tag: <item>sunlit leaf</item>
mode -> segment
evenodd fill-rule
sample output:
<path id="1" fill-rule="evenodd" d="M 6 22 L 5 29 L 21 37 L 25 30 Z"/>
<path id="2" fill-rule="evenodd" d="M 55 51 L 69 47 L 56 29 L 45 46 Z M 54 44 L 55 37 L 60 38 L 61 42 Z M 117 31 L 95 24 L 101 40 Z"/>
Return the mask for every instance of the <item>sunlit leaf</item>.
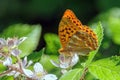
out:
<path id="1" fill-rule="evenodd" d="M 45 53 L 50 54 L 57 54 L 58 52 L 59 47 L 60 49 L 60 41 L 58 37 L 58 35 L 50 33 L 46 33 L 48 34 L 45 34 L 44 38 L 46 43 L 46 48 Z"/>
<path id="2" fill-rule="evenodd" d="M 80 77 L 82 69 L 75 69 L 71 70 L 63 75 L 62 76 L 59 80 L 80 80 Z"/>
<path id="3" fill-rule="evenodd" d="M 94 62 L 89 66 L 89 70 L 91 74 L 92 74 L 97 78 L 101 80 L 120 80 L 120 56 L 116 56 L 112 57 L 99 60 Z"/>

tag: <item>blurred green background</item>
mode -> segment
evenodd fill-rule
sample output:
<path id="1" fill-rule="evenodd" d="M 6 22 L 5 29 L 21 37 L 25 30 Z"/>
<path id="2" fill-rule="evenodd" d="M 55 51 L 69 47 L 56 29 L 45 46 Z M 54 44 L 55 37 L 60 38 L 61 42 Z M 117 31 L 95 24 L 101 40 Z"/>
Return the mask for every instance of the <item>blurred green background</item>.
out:
<path id="1" fill-rule="evenodd" d="M 38 24 L 42 25 L 42 34 L 41 39 L 38 46 L 37 50 L 39 50 L 46 45 L 44 41 L 43 37 L 45 33 L 58 33 L 58 26 L 61 18 L 63 14 L 66 9 L 70 9 L 73 10 L 76 15 L 81 21 L 84 24 L 89 25 L 87 24 L 91 25 L 99 21 L 101 21 L 104 28 L 104 33 L 105 35 L 99 53 L 101 54 L 97 54 L 96 57 L 98 59 L 102 57 L 106 57 L 114 55 L 118 55 L 120 54 L 119 50 L 120 52 L 120 0 L 0 0 L 0 31 L 2 32 L 3 29 L 13 24 L 21 23 L 26 24 Z"/>

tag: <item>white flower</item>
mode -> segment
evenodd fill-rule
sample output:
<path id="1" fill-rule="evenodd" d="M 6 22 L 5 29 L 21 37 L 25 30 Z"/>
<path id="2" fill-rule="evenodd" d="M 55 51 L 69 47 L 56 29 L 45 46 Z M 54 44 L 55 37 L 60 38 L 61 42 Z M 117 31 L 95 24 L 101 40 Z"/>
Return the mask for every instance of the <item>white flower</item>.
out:
<path id="1" fill-rule="evenodd" d="M 39 63 L 35 63 L 34 68 L 33 66 L 34 70 L 32 73 L 32 71 L 27 69 L 23 69 L 24 74 L 28 77 L 33 79 L 40 80 L 57 80 L 57 77 L 56 76 L 52 74 L 48 74 L 44 71 L 43 66 Z"/>
<path id="2" fill-rule="evenodd" d="M 63 69 L 61 72 L 64 72 L 62 73 L 66 72 L 66 69 L 73 67 L 76 63 L 77 65 L 77 63 L 79 60 L 79 58 L 77 54 L 75 54 L 72 56 L 66 56 L 61 54 L 59 57 L 59 63 L 55 62 L 56 61 L 51 60 L 51 62 L 54 66 L 59 67 Z"/>
<path id="3" fill-rule="evenodd" d="M 78 62 L 79 58 L 77 54 L 74 54 L 72 57 L 68 57 L 67 55 L 67 57 L 63 55 L 60 55 L 59 59 L 59 63 L 54 62 L 56 61 L 51 60 L 51 62 L 54 66 L 58 67 L 63 68 L 63 69 L 68 68 L 73 66 Z"/>

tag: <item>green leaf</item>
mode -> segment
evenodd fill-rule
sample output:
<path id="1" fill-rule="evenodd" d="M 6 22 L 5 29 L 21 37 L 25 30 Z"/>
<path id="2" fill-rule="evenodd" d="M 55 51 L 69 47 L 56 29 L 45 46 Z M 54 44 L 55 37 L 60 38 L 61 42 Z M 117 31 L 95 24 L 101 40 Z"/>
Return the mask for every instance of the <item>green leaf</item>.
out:
<path id="1" fill-rule="evenodd" d="M 98 40 L 98 47 L 95 51 L 91 51 L 89 54 L 88 59 L 86 62 L 85 67 L 89 66 L 89 65 L 92 61 L 95 55 L 99 49 L 100 46 L 103 39 L 103 34 L 104 36 L 103 32 L 103 28 L 100 22 L 96 25 L 96 24 L 94 24 L 91 26 L 96 28 L 94 28 L 94 30 L 96 33 Z M 98 26 L 96 27 L 94 26 Z"/>
<path id="2" fill-rule="evenodd" d="M 22 54 L 19 55 L 22 57 L 29 54 L 34 50 L 35 50 L 38 44 L 41 32 L 41 26 L 39 25 L 35 25 L 21 24 L 14 24 L 16 25 L 12 25 L 5 29 L 0 35 L 0 36 L 5 38 L 12 37 L 29 37 L 18 47 L 22 50 Z"/>
<path id="3" fill-rule="evenodd" d="M 14 80 L 14 77 L 12 76 L 2 76 L 4 77 L 0 77 L 0 80 Z"/>
<path id="4" fill-rule="evenodd" d="M 101 80 L 120 80 L 120 56 L 113 56 L 113 57 L 102 59 L 94 62 L 90 65 L 88 69 L 89 69 L 89 72 L 95 76 L 97 78 Z"/>
<path id="5" fill-rule="evenodd" d="M 120 9 L 114 10 L 115 12 L 113 12 L 113 15 L 109 17 L 108 24 L 109 24 L 109 27 L 111 31 L 111 34 L 112 34 L 112 38 L 115 43 L 120 45 Z M 118 12 L 116 13 L 116 12 Z"/>
<path id="6" fill-rule="evenodd" d="M 6 70 L 7 70 L 7 66 L 6 68 L 3 64 L 0 64 L 0 73 L 1 73 Z"/>
<path id="7" fill-rule="evenodd" d="M 57 35 L 56 34 L 48 33 L 44 35 L 44 37 L 46 44 L 46 48 L 45 52 L 48 54 L 57 54 L 58 52 L 59 47 L 60 49 L 60 41 Z"/>
<path id="8" fill-rule="evenodd" d="M 82 69 L 75 69 L 71 70 L 63 75 L 61 77 L 59 80 L 80 80 L 80 77 Z"/>
<path id="9" fill-rule="evenodd" d="M 40 60 L 42 55 L 44 52 L 45 48 L 43 48 L 43 49 L 37 52 L 34 52 L 29 55 L 28 56 L 28 61 L 31 60 L 34 62 L 36 62 Z"/>

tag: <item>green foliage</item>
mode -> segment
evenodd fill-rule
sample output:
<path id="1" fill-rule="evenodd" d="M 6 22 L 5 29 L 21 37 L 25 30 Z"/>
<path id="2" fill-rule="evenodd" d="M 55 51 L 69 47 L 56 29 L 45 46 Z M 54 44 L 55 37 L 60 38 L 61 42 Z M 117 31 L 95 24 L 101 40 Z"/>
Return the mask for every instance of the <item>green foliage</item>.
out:
<path id="1" fill-rule="evenodd" d="M 0 65 L 0 73 L 6 70 L 8 68 L 6 67 L 1 64 Z"/>
<path id="2" fill-rule="evenodd" d="M 28 60 L 33 60 L 31 61 L 36 62 L 40 60 L 42 55 L 44 54 L 44 49 L 45 51 L 44 47 L 43 49 L 37 52 L 34 52 L 29 55 L 28 56 Z"/>
<path id="3" fill-rule="evenodd" d="M 94 19 L 92 22 L 94 22 L 94 23 L 98 21 L 101 21 L 105 30 L 105 36 L 106 36 L 113 40 L 114 42 L 115 43 L 120 45 L 120 37 L 119 39 L 120 35 L 119 36 L 120 32 L 120 26 L 119 28 L 120 24 L 120 8 L 113 8 L 105 12 L 100 14 L 96 17 Z"/>
<path id="4" fill-rule="evenodd" d="M 59 47 L 60 49 L 60 41 L 57 35 L 56 34 L 48 33 L 44 35 L 44 37 L 46 44 L 46 48 L 45 53 L 50 54 L 57 54 L 58 52 Z"/>
<path id="5" fill-rule="evenodd" d="M 103 59 L 96 61 L 91 64 L 90 63 L 89 70 L 91 74 L 92 74 L 97 78 L 101 80 L 120 80 L 120 56 L 114 56 L 112 57 Z"/>
<path id="6" fill-rule="evenodd" d="M 96 25 L 95 24 L 91 26 L 96 26 L 94 29 L 94 30 L 96 33 L 98 40 L 98 48 L 96 50 L 89 53 L 88 60 L 86 62 L 86 66 L 85 67 L 89 65 L 92 61 L 95 55 L 99 49 L 100 46 L 103 39 L 103 34 L 104 36 L 103 32 L 103 28 L 100 22 Z"/>
<path id="7" fill-rule="evenodd" d="M 5 77 L 0 77 L 0 80 L 14 80 L 14 77 L 12 76 L 3 76 Z"/>
<path id="8" fill-rule="evenodd" d="M 1 31 L 0 37 L 6 38 L 11 37 L 19 37 L 17 38 L 24 37 L 28 37 L 21 45 L 20 43 L 19 50 L 20 48 L 22 52 L 21 57 L 27 56 L 28 57 L 28 61 L 31 60 L 35 63 L 39 61 L 43 66 L 45 70 L 49 73 L 53 73 L 59 77 L 60 77 L 60 80 L 80 80 L 80 79 L 84 73 L 85 74 L 84 70 L 85 70 L 87 67 L 89 72 L 85 75 L 85 80 L 120 80 L 120 56 L 117 56 L 109 57 L 108 56 L 119 54 L 120 44 L 120 8 L 112 8 L 115 7 L 120 7 L 120 0 L 96 0 L 88 1 L 90 0 L 83 1 L 81 2 L 80 0 L 74 1 L 65 1 L 63 0 L 59 1 L 51 0 L 53 1 L 47 0 L 42 0 L 44 1 L 37 0 L 25 1 L 13 0 L 9 1 L 11 2 L 10 4 L 8 0 L 7 1 L 1 0 L 0 3 L 1 4 L 0 11 L 1 11 L 0 16 L 1 21 L 0 22 L 0 30 L 11 23 L 24 22 L 25 20 L 25 23 L 34 22 L 31 24 L 38 23 L 37 21 L 43 22 L 41 23 L 45 26 L 47 22 L 47 26 L 43 29 L 46 29 L 46 27 L 51 27 L 51 30 L 55 29 L 55 32 L 57 28 L 53 28 L 52 26 L 54 26 L 58 25 L 57 21 L 59 21 L 55 19 L 60 19 L 60 17 L 66 8 L 73 10 L 78 18 L 81 18 L 81 21 L 84 23 L 89 20 L 95 15 L 96 15 L 96 7 L 99 13 L 101 11 L 107 11 L 101 13 L 97 16 L 95 17 L 91 23 L 92 24 L 91 26 L 96 33 L 97 34 L 98 42 L 98 46 L 97 50 L 93 51 L 90 52 L 88 56 L 84 57 L 82 57 L 84 61 L 80 61 L 82 60 L 81 57 L 79 63 L 75 66 L 74 66 L 72 70 L 69 71 L 63 75 L 61 75 L 60 70 L 60 68 L 57 68 L 51 64 L 50 60 L 58 61 L 58 50 L 61 46 L 60 45 L 60 41 L 57 35 L 56 34 L 48 33 L 44 35 L 44 39 L 46 43 L 46 46 L 39 51 L 33 52 L 36 48 L 38 44 L 41 33 L 41 27 L 42 26 L 38 25 L 18 24 L 12 25 L 7 28 L 2 32 Z M 13 77 L 9 76 L 3 76 L 5 77 L 0 77 L 0 80 L 13 80 Z M 1 64 L 0 64 L 0 73 L 8 69 Z M 95 59 L 100 59 L 98 58 L 102 58 L 104 59 L 96 60 L 95 62 Z M 13 62 L 17 61 L 16 60 L 15 61 L 13 57 Z M 20 16 L 20 19 L 18 19 L 18 16 Z M 103 27 L 104 29 L 104 34 L 103 33 Z M 100 22 L 98 24 L 98 21 L 102 21 Z M 87 9 L 89 6 L 89 10 Z M 95 56 L 97 53 L 97 57 Z M 104 38 L 103 40 L 103 34 Z M 103 58 L 107 57 L 109 58 Z M 22 3 L 24 2 L 25 4 Z M 93 61 L 94 58 L 94 62 Z"/>
<path id="9" fill-rule="evenodd" d="M 5 29 L 0 35 L 0 36 L 5 38 L 12 37 L 19 37 L 17 38 L 22 37 L 27 37 L 27 38 L 21 45 L 20 43 L 19 49 L 23 50 L 22 51 L 22 54 L 20 56 L 22 57 L 29 54 L 34 50 L 35 50 L 38 44 L 41 32 L 41 26 L 39 25 L 34 25 L 20 24 L 15 24 L 17 25 L 12 25 Z"/>
<path id="10" fill-rule="evenodd" d="M 82 69 L 75 69 L 71 70 L 68 72 L 64 74 L 66 75 L 64 75 L 58 80 L 80 80 L 80 77 Z"/>
<path id="11" fill-rule="evenodd" d="M 112 37 L 112 38 L 115 43 L 120 45 L 120 8 L 118 9 L 116 9 L 112 10 L 111 14 L 113 15 L 109 17 L 109 22 L 108 20 L 109 23 L 109 27 L 111 31 Z"/>

